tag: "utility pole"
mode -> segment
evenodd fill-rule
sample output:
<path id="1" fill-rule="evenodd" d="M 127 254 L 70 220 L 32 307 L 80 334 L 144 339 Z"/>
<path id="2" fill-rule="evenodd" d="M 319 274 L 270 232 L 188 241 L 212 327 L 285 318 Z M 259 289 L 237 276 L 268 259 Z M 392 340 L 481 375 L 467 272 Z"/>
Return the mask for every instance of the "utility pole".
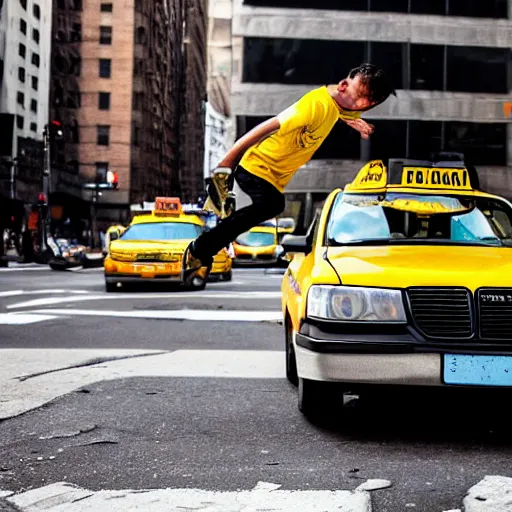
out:
<path id="1" fill-rule="evenodd" d="M 50 203 L 49 196 L 50 192 L 51 170 L 50 147 L 50 128 L 48 124 L 45 124 L 43 132 L 43 148 L 44 152 L 43 171 L 43 194 L 46 201 L 46 210 L 44 215 L 41 219 L 41 252 L 45 252 L 47 249 L 47 237 L 49 232 L 50 226 L 49 218 L 50 214 Z"/>

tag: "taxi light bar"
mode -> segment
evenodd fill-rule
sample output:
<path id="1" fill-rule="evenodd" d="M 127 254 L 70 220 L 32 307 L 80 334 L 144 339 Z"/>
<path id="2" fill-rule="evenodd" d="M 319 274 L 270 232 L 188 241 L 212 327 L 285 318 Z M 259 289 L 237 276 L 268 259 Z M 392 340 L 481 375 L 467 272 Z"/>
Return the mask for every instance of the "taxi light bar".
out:
<path id="1" fill-rule="evenodd" d="M 181 202 L 179 198 L 175 197 L 157 197 L 155 200 L 155 204 L 154 215 L 179 215 L 183 214 L 183 210 Z"/>

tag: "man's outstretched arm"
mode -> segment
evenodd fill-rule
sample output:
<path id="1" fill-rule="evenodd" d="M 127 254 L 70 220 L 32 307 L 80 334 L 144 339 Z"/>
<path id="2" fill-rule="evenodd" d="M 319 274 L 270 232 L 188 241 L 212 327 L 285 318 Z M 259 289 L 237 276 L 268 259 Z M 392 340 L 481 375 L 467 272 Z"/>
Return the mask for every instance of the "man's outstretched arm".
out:
<path id="1" fill-rule="evenodd" d="M 278 131 L 280 127 L 280 123 L 277 117 L 274 117 L 261 123 L 248 132 L 235 142 L 235 143 L 218 165 L 218 167 L 226 167 L 233 169 L 246 151 L 251 147 Z"/>

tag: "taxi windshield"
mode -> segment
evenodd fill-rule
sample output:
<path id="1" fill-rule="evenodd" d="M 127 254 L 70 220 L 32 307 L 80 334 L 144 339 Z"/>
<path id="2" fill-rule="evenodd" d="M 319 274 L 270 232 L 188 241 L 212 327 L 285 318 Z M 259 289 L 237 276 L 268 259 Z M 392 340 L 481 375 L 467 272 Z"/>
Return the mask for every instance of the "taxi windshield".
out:
<path id="1" fill-rule="evenodd" d="M 270 246 L 275 244 L 275 235 L 271 233 L 253 231 L 249 231 L 241 234 L 236 238 L 235 242 L 239 245 L 254 247 L 259 247 Z"/>
<path id="2" fill-rule="evenodd" d="M 480 197 L 387 193 L 378 195 L 356 194 L 340 194 L 335 202 L 328 222 L 327 233 L 327 243 L 332 246 L 341 245 L 421 244 L 512 246 L 512 210 L 507 203 L 495 199 Z"/>
<path id="3" fill-rule="evenodd" d="M 145 241 L 156 240 L 160 241 L 179 240 L 185 240 L 194 239 L 201 234 L 202 230 L 201 226 L 192 223 L 172 222 L 155 222 L 153 223 L 144 223 L 131 225 L 120 237 L 121 240 L 130 241 Z"/>

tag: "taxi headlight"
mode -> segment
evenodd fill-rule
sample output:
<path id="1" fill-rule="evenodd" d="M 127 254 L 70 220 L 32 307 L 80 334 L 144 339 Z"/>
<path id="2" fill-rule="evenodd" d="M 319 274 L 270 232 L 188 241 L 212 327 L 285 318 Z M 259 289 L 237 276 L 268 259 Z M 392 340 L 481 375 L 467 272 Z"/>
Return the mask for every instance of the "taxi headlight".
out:
<path id="1" fill-rule="evenodd" d="M 334 320 L 353 322 L 367 321 L 372 322 L 406 323 L 406 318 L 401 291 L 397 290 L 372 288 L 338 286 L 320 285 L 313 285 L 309 290 L 307 304 L 307 316 L 311 317 Z"/>

